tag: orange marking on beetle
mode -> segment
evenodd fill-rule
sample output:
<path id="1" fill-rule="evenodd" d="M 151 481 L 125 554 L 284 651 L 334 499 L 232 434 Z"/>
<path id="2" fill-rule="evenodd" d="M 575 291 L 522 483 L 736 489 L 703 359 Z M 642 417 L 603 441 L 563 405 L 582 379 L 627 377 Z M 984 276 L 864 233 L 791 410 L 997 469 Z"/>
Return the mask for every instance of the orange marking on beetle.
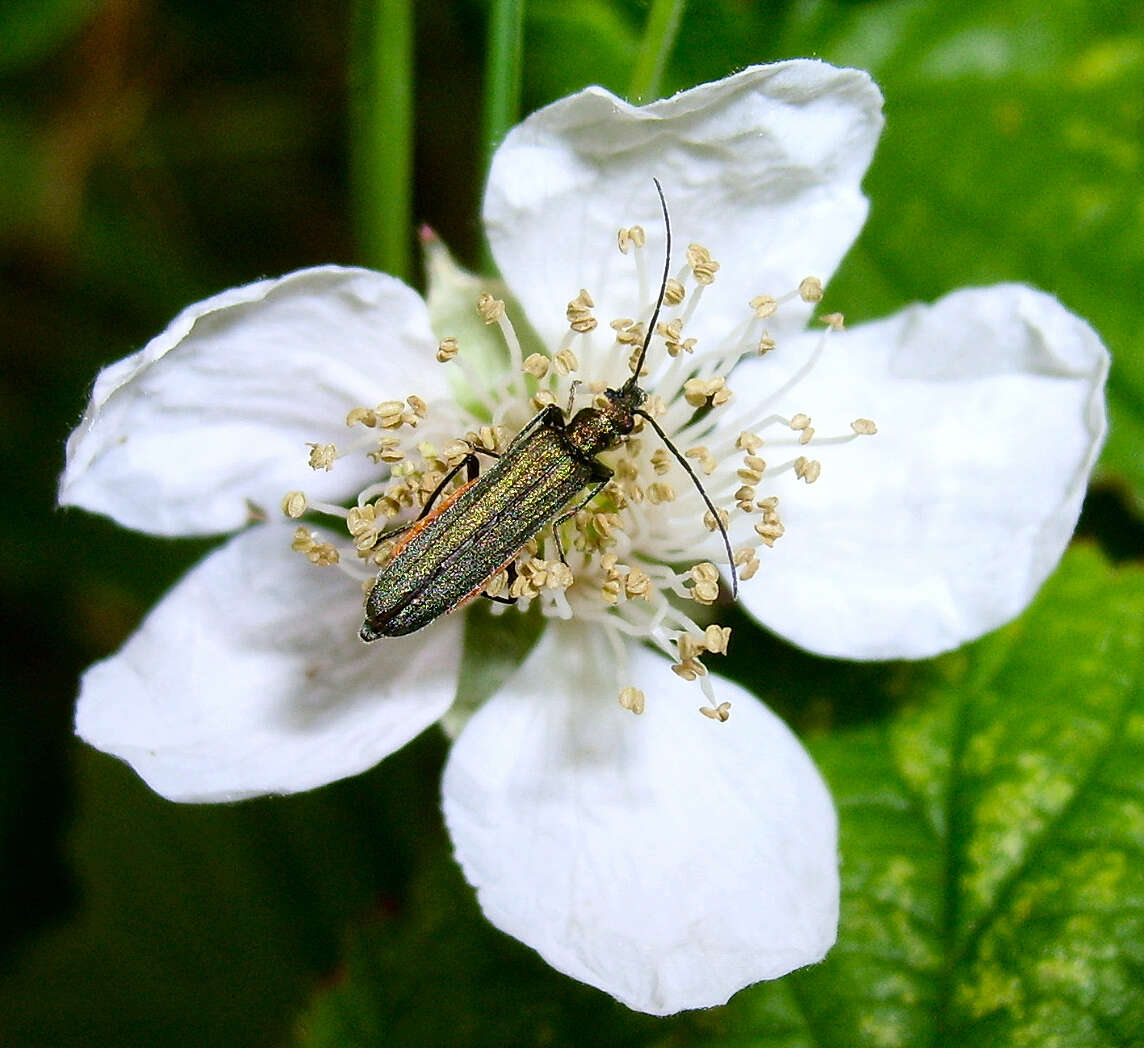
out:
<path id="1" fill-rule="evenodd" d="M 389 558 L 391 563 L 413 538 L 432 523 L 439 515 L 480 479 L 478 477 L 468 481 L 454 491 L 434 507 L 430 513 L 414 522 L 397 542 L 394 547 Z"/>

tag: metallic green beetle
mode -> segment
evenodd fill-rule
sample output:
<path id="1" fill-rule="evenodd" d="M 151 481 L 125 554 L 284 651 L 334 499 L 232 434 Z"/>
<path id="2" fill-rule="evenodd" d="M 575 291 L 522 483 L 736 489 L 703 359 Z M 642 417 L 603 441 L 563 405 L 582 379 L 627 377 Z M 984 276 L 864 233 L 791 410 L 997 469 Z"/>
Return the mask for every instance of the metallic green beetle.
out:
<path id="1" fill-rule="evenodd" d="M 655 180 L 666 225 L 666 258 L 659 297 L 631 377 L 619 389 L 606 389 L 602 406 L 581 408 L 569 421 L 559 407 L 548 405 L 527 423 L 488 471 L 480 475 L 476 449 L 451 471 L 428 500 L 420 518 L 403 531 L 391 560 L 382 567 L 368 596 L 360 637 L 365 641 L 401 636 L 417 631 L 481 593 L 495 574 L 510 565 L 529 540 L 551 524 L 563 559 L 559 525 L 591 501 L 613 475 L 595 456 L 618 445 L 634 428 L 638 416 L 651 426 L 690 476 L 722 534 L 730 566 L 733 590 L 737 596 L 737 577 L 727 531 L 693 470 L 652 417 L 641 408 L 648 396 L 637 382 L 658 319 L 670 266 L 671 232 L 661 185 Z M 467 469 L 467 482 L 436 505 L 437 500 L 462 467 Z M 590 486 L 588 494 L 569 509 L 574 496 Z"/>

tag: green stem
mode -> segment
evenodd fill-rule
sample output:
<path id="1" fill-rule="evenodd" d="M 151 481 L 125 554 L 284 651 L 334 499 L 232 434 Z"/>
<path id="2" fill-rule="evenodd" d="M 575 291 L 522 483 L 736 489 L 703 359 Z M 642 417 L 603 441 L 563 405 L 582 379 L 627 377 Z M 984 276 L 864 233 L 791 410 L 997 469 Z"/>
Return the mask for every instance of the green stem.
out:
<path id="1" fill-rule="evenodd" d="M 356 29 L 351 74 L 353 83 L 352 140 L 353 185 L 360 252 L 367 264 L 409 281 L 412 270 L 412 226 L 411 209 L 413 153 L 413 0 L 359 0 L 356 12 Z"/>
<path id="2" fill-rule="evenodd" d="M 636 60 L 627 96 L 630 101 L 637 103 L 650 102 L 659 97 L 664 69 L 678 33 L 686 0 L 654 0 Z"/>
<path id="3" fill-rule="evenodd" d="M 522 77 L 524 0 L 491 0 L 488 32 L 481 134 L 481 170 L 486 181 L 494 152 L 506 134 L 519 121 Z M 491 273 L 496 269 L 487 242 L 482 242 L 482 268 Z"/>

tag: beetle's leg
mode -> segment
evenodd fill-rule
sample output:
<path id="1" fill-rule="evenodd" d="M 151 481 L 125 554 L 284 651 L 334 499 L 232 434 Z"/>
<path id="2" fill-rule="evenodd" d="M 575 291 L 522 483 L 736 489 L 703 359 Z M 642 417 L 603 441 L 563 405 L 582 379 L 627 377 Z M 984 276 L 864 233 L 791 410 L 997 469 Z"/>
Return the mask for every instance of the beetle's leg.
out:
<path id="1" fill-rule="evenodd" d="M 427 499 L 422 510 L 416 519 L 420 520 L 429 514 L 437 500 L 462 468 L 466 468 L 466 479 L 471 482 L 479 476 L 480 470 L 477 454 L 484 454 L 494 458 L 500 458 L 499 453 L 474 445 L 470 443 L 471 451 L 455 466 L 449 471 Z M 405 525 L 401 530 L 411 525 Z"/>
<path id="2" fill-rule="evenodd" d="M 516 568 L 515 561 L 507 563 L 505 570 L 507 577 L 507 588 L 510 590 L 518 575 Z M 490 600 L 498 603 L 510 605 L 515 605 L 517 601 L 516 597 L 496 596 L 492 595 L 486 592 L 482 591 L 481 595 Z"/>
<path id="3" fill-rule="evenodd" d="M 574 401 L 579 386 L 581 383 L 579 379 L 571 381 L 569 392 L 568 405 L 565 413 L 568 418 L 572 417 Z"/>
<path id="4" fill-rule="evenodd" d="M 575 506 L 558 517 L 552 524 L 552 530 L 561 562 L 567 564 L 565 553 L 558 529 L 562 524 L 588 505 L 604 487 L 612 477 L 612 470 L 593 459 L 593 472 L 596 482 L 587 496 Z"/>

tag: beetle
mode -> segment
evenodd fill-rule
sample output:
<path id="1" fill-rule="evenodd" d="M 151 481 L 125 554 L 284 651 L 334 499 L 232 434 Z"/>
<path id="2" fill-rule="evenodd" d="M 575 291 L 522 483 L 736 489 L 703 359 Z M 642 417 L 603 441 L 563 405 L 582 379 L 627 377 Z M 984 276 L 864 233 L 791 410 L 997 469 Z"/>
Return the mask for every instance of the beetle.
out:
<path id="1" fill-rule="evenodd" d="M 556 405 L 547 405 L 530 420 L 501 454 L 476 447 L 446 475 L 427 501 L 419 519 L 394 533 L 399 535 L 390 560 L 379 571 L 365 604 L 365 619 L 359 634 L 363 641 L 406 635 L 425 627 L 441 615 L 457 609 L 482 592 L 494 575 L 512 564 L 527 542 L 551 524 L 562 561 L 564 553 L 559 534 L 559 526 L 594 499 L 614 473 L 595 456 L 619 445 L 633 431 L 638 417 L 651 426 L 693 481 L 722 536 L 730 567 L 733 591 L 737 597 L 737 575 L 726 527 L 691 467 L 651 415 L 642 409 L 649 395 L 637 383 L 663 303 L 670 266 L 671 232 L 666 202 L 659 182 L 655 179 L 666 230 L 665 264 L 658 299 L 632 374 L 619 388 L 606 388 L 598 405 L 580 409 L 570 418 Z M 438 499 L 463 467 L 467 471 L 466 482 L 437 503 Z M 480 473 L 478 453 L 497 459 L 485 473 Z M 588 494 L 568 508 L 586 487 Z M 514 603 L 510 598 L 491 597 L 501 602 Z"/>

